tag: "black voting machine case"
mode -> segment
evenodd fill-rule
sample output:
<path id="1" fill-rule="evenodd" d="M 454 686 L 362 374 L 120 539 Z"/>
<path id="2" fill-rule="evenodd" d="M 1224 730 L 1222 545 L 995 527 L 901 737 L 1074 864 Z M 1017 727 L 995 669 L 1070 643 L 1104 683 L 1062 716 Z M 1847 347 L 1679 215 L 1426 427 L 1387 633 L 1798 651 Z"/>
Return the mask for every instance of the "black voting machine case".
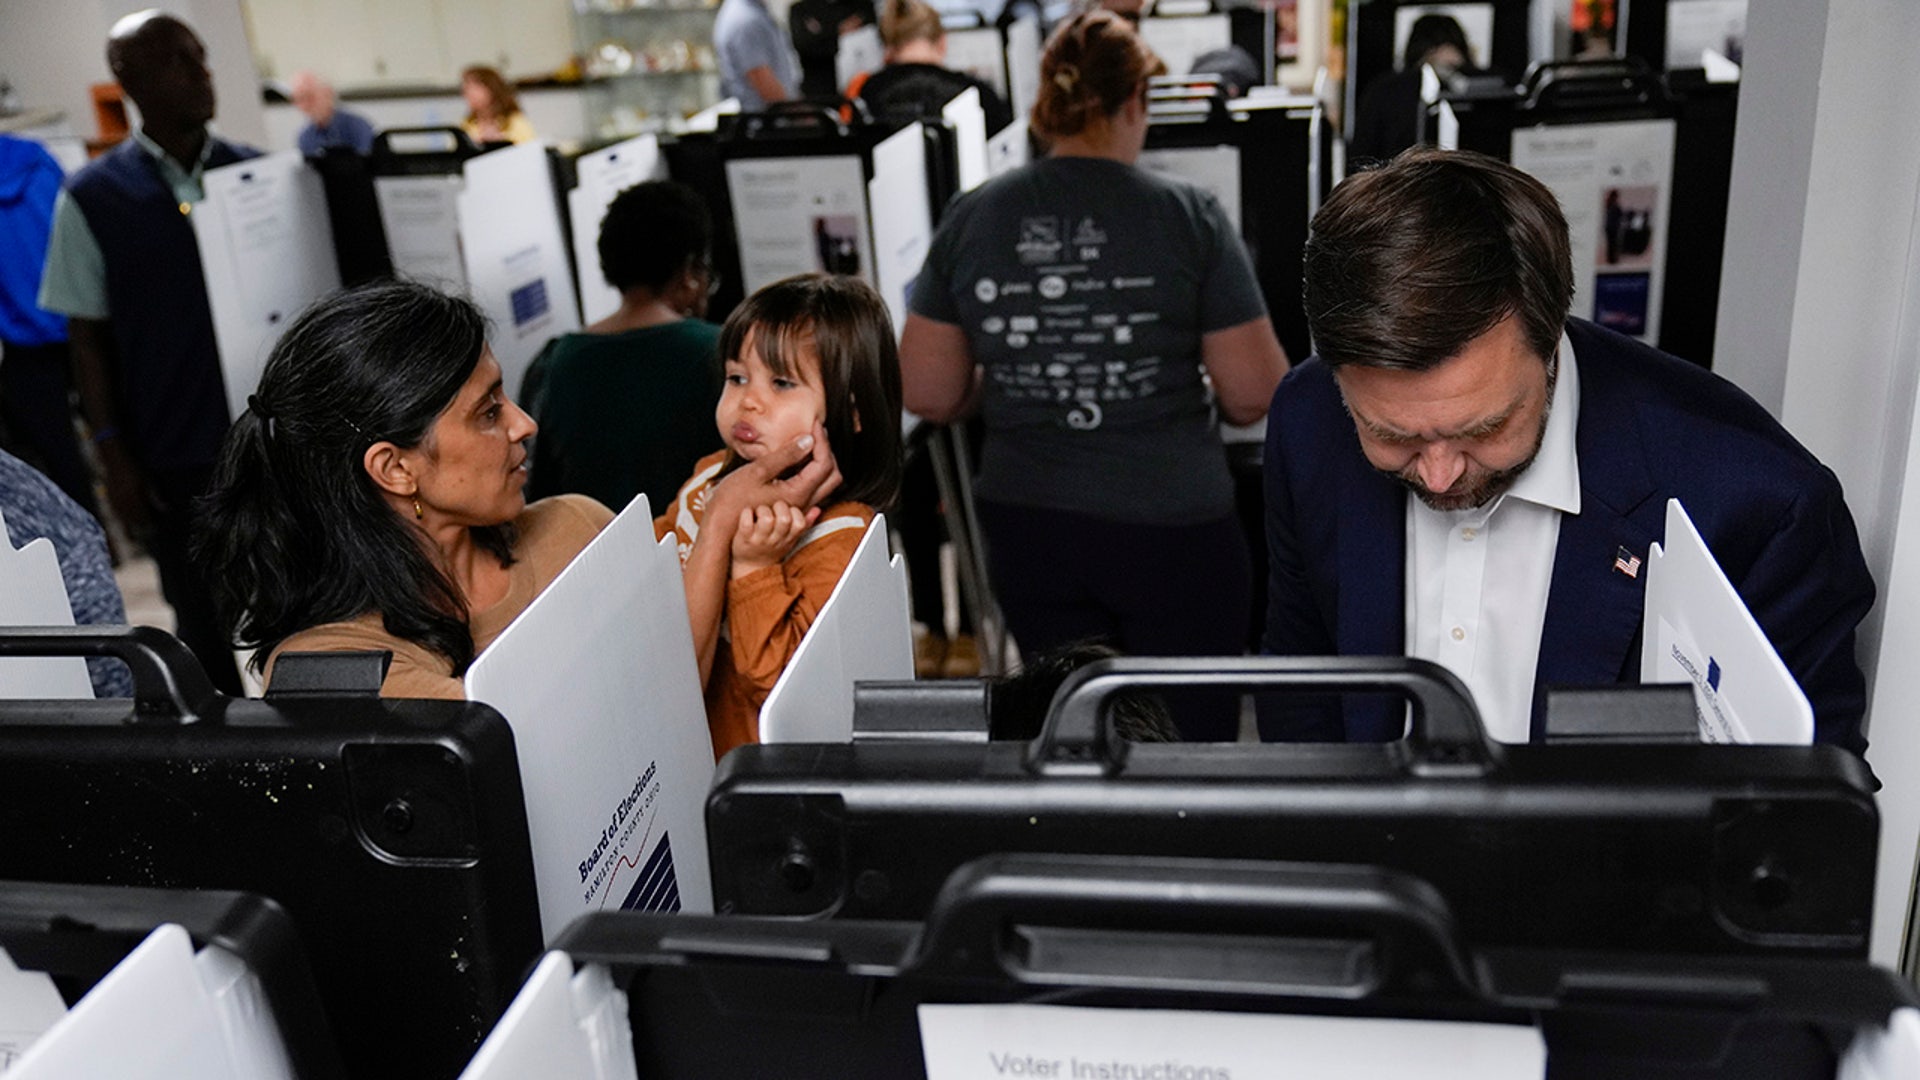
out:
<path id="1" fill-rule="evenodd" d="M 1829 1077 L 1859 1028 L 1886 1024 L 1891 1011 L 1916 1003 L 1912 986 L 1861 961 L 1780 957 L 1673 957 L 1570 950 L 1482 948 L 1463 932 L 1459 910 L 1416 876 L 1377 867 L 1187 859 L 993 856 L 961 867 L 939 895 L 926 922 L 756 919 L 604 913 L 578 920 L 554 945 L 578 963 L 604 963 L 628 998 L 636 1072 L 663 1080 L 698 1077 L 864 1078 L 925 1076 L 917 1010 L 921 1004 L 1018 1004 L 1442 1020 L 1538 1026 L 1552 1079 Z"/>
<path id="2" fill-rule="evenodd" d="M 352 1076 L 453 1077 L 515 993 L 542 944 L 524 806 L 511 731 L 497 713 L 483 705 L 338 696 L 278 696 L 268 701 L 229 699 L 215 693 L 191 655 L 171 636 L 148 627 L 0 631 L 0 656 L 78 655 L 118 657 L 134 672 L 135 699 L 0 704 L 0 878 L 53 882 L 243 890 L 277 900 L 297 926 L 327 1018 Z"/>
<path id="3" fill-rule="evenodd" d="M 1398 658 L 1128 659 L 1089 664 L 1062 685 L 1040 738 L 1031 743 L 928 740 L 840 745 L 754 745 L 733 751 L 719 766 L 707 811 L 717 912 L 884 920 L 924 918 L 949 874 L 971 859 L 1012 852 L 1256 859 L 1375 865 L 1414 874 L 1437 889 L 1474 945 L 1621 950 L 1697 955 L 1778 953 L 1863 957 L 1867 944 L 1879 825 L 1870 775 L 1858 758 L 1829 746 L 1495 745 L 1484 733 L 1463 685 L 1435 665 Z M 1117 692 L 1172 686 L 1215 686 L 1295 693 L 1394 692 L 1414 703 L 1410 735 L 1399 743 L 1338 745 L 1131 745 L 1110 737 L 1104 715 Z"/>
<path id="4" fill-rule="evenodd" d="M 0 949 L 17 967 L 49 975 L 66 1002 L 71 1007 L 162 924 L 175 924 L 187 931 L 196 947 L 218 946 L 244 961 L 259 982 L 296 1074 L 302 1080 L 333 1080 L 344 1075 L 296 930 L 281 906 L 258 895 L 218 890 L 195 891 L 0 881 Z"/>

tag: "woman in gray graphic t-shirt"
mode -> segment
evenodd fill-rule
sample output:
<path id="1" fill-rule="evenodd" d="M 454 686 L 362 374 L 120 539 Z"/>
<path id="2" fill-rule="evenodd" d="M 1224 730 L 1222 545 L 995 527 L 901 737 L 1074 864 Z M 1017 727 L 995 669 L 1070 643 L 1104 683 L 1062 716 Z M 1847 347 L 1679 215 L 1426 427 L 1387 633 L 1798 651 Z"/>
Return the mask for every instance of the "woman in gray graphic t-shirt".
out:
<path id="1" fill-rule="evenodd" d="M 1234 655 L 1243 651 L 1251 587 L 1247 546 L 1234 513 L 1232 488 L 1214 414 L 1242 425 L 1261 418 L 1286 365 L 1241 240 L 1216 200 L 1195 186 L 1136 168 L 1147 132 L 1146 83 L 1163 66 L 1124 19 L 1094 10 L 1064 24 L 1047 44 L 1031 127 L 1052 146 L 1048 156 L 961 197 L 947 212 L 914 288 L 901 350 L 907 407 L 928 420 L 947 421 L 967 411 L 977 393 L 988 431 L 979 480 L 980 518 L 988 538 L 993 586 L 1019 647 L 1029 655 L 1095 637 L 1136 655 Z M 1237 726 L 1233 708 L 1177 709 L 1187 737 L 1232 739 Z"/>

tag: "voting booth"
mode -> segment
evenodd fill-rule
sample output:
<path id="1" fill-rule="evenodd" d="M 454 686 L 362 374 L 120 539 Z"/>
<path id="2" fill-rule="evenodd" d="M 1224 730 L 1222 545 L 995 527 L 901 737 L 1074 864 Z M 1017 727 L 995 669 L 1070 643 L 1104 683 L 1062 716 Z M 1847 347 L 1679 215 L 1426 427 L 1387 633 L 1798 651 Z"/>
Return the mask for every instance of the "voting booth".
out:
<path id="1" fill-rule="evenodd" d="M 294 316 L 313 301 L 341 287 L 323 178 L 295 151 L 286 151 L 208 171 L 203 178 L 205 197 L 190 217 L 198 246 L 230 416 L 240 416 L 263 371 L 268 354 Z"/>
<path id="2" fill-rule="evenodd" d="M 1468 62 L 1477 70 L 1497 72 L 1508 79 L 1517 78 L 1530 68 L 1530 0 L 1460 0 L 1456 2 L 1432 2 L 1428 0 L 1368 0 L 1354 5 L 1347 23 L 1348 72 L 1343 127 L 1346 138 L 1353 138 L 1360 96 L 1382 76 L 1400 70 L 1413 24 L 1424 14 L 1449 15 L 1459 24 L 1469 44 Z"/>
<path id="3" fill-rule="evenodd" d="M 1634 0 L 1624 26 L 1622 54 L 1639 58 L 1657 69 L 1671 71 L 1704 68 L 1703 54 L 1709 51 L 1735 66 L 1743 61 L 1749 0 Z"/>
<path id="4" fill-rule="evenodd" d="M 603 276 L 598 255 L 598 238 L 602 221 L 618 193 L 636 184 L 666 177 L 666 167 L 656 135 L 646 134 L 581 155 L 572 162 L 577 182 L 567 193 L 574 271 L 578 283 L 582 324 L 592 325 L 616 313 L 622 296 Z"/>
<path id="5" fill-rule="evenodd" d="M 888 556 L 888 533 L 885 515 L 875 515 L 842 576 L 760 709 L 759 730 L 762 743 L 807 743 L 852 741 L 856 683 L 861 681 L 913 679 L 914 671 L 912 631 L 906 567 L 901 555 Z"/>
<path id="6" fill-rule="evenodd" d="M 74 617 L 53 542 L 43 536 L 16 550 L 13 546 L 4 519 L 0 514 L 0 626 L 74 626 Z M 0 659 L 0 699 L 92 699 L 94 693 L 85 661 L 77 656 Z"/>
<path id="7" fill-rule="evenodd" d="M 1430 139 L 1442 147 L 1475 150 L 1505 160 L 1541 180 L 1555 193 L 1568 218 L 1576 293 L 1572 313 L 1705 366 L 1713 353 L 1738 85 L 1708 83 L 1698 75 L 1661 77 L 1638 60 L 1540 64 L 1519 89 L 1456 94 L 1442 89 L 1429 111 Z"/>
<path id="8" fill-rule="evenodd" d="M 337 1080 L 345 1075 L 295 929 L 283 910 L 270 900 L 246 893 L 0 882 L 0 1069 L 23 1080 L 83 1080 L 90 1077 L 163 1078 L 190 1076 L 207 1080 Z"/>
<path id="9" fill-rule="evenodd" d="M 1499 745 L 1488 740 L 1465 688 L 1444 668 L 1409 658 L 1125 658 L 1088 664 L 1061 686 L 1040 737 L 1031 743 L 943 741 L 742 747 L 721 763 L 707 807 L 717 909 L 743 914 L 924 919 L 948 875 L 970 859 L 1012 852 L 1247 858 L 1372 864 L 1412 873 L 1436 889 L 1475 945 L 1627 950 L 1640 953 L 1865 955 L 1878 829 L 1871 777 L 1856 756 L 1825 746 Z M 1337 693 L 1390 693 L 1411 701 L 1411 731 L 1403 742 L 1380 744 L 1129 744 L 1111 735 L 1107 711 L 1122 691 L 1215 687 L 1317 697 Z"/>
<path id="10" fill-rule="evenodd" d="M 597 536 L 472 664 L 465 677 L 469 698 L 499 710 L 513 726 L 545 937 L 550 939 L 580 914 L 602 910 L 712 911 L 701 803 L 713 771 L 713 754 L 693 649 L 677 547 L 671 537 L 655 542 L 650 505 L 643 494 Z"/>
<path id="11" fill-rule="evenodd" d="M 1223 102 L 1209 84 L 1170 78 L 1156 81 L 1150 90 L 1148 138 L 1138 166 L 1190 181 L 1217 197 L 1244 239 L 1279 340 L 1289 356 L 1302 359 L 1312 352 L 1302 301 L 1301 261 L 1309 223 L 1330 180 L 1329 130 L 1318 102 L 1311 98 L 1278 96 Z"/>
<path id="12" fill-rule="evenodd" d="M 241 890 L 272 898 L 292 917 L 345 1064 L 352 1075 L 453 1076 L 512 996 L 542 946 L 524 805 L 512 733 L 493 709 L 458 702 L 386 700 L 320 685 L 255 701 L 217 695 L 184 645 L 152 627 L 0 630 L 0 656 L 114 656 L 134 672 L 133 700 L 0 702 L 0 878 L 79 884 Z"/>
<path id="13" fill-rule="evenodd" d="M 598 914 L 573 926 L 548 956 L 465 1077 L 474 1080 L 510 1076 L 694 1078 L 711 1076 L 996 1078 L 1000 1077 L 1479 1078 L 1670 1076 L 1888 1079 L 1920 1065 L 1920 1019 L 1912 986 L 1861 961 L 1632 956 L 1567 950 L 1482 948 L 1467 937 L 1447 900 L 1415 876 L 1377 867 L 1205 860 L 1027 856 L 984 859 L 956 871 L 927 919 L 852 922 Z"/>

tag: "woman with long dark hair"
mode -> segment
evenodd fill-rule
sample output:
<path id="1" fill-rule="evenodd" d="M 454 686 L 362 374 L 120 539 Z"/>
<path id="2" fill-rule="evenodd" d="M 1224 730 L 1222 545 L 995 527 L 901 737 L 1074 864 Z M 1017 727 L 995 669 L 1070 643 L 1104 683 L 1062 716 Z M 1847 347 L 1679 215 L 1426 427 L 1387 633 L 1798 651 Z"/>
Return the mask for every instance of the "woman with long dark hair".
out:
<path id="1" fill-rule="evenodd" d="M 595 500 L 567 494 L 529 504 L 524 499 L 528 440 L 537 425 L 505 395 L 499 365 L 486 345 L 486 319 L 472 303 L 414 283 L 391 281 L 333 295 L 304 311 L 275 346 L 255 394 L 227 436 L 195 546 L 236 644 L 257 649 L 254 664 L 270 677 L 275 656 L 288 651 L 391 650 L 394 657 L 381 692 L 389 697 L 464 697 L 460 680 L 473 658 L 544 589 L 613 516 Z M 723 513 L 775 501 L 810 506 L 835 469 L 822 440 L 790 443 L 714 490 Z M 787 482 L 777 475 L 804 461 L 806 466 Z"/>

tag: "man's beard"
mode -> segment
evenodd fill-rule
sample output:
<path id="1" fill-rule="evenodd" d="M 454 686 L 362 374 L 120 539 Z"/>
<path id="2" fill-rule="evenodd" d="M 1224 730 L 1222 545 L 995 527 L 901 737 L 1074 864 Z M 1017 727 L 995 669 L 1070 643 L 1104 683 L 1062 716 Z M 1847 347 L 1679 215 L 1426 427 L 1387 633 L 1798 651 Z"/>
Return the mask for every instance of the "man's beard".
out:
<path id="1" fill-rule="evenodd" d="M 1424 505 L 1438 512 L 1452 512 L 1484 507 L 1509 490 L 1536 460 L 1543 443 L 1557 380 L 1557 356 L 1548 370 L 1545 393 L 1546 405 L 1543 409 L 1533 449 L 1524 460 L 1505 469 L 1473 471 L 1479 467 L 1470 465 L 1468 472 L 1444 493 L 1433 493 L 1419 480 L 1416 463 L 1411 462 L 1400 471 L 1378 470 L 1408 488 Z"/>

